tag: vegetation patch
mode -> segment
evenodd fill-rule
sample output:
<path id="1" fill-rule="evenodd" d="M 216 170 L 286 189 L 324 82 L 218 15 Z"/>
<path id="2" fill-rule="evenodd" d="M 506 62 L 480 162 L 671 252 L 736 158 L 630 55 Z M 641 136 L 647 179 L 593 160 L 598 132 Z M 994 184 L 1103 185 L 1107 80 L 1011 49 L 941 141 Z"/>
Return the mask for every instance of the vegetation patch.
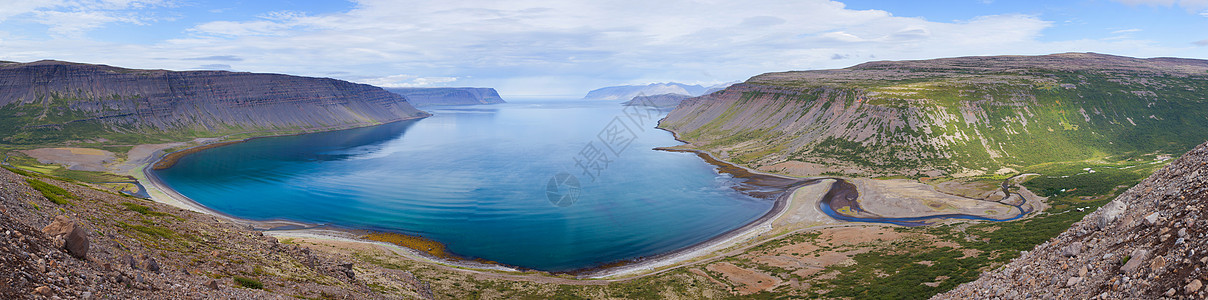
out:
<path id="1" fill-rule="evenodd" d="M 262 289 L 263 285 L 260 281 L 256 280 L 256 279 L 238 276 L 235 276 L 233 279 L 236 284 L 242 287 L 252 289 Z"/>
<path id="2" fill-rule="evenodd" d="M 444 244 L 426 238 L 396 233 L 384 232 L 374 232 L 364 236 L 365 239 L 389 243 L 423 252 L 436 257 L 450 259 L 461 259 L 451 253 L 447 252 Z"/>
<path id="3" fill-rule="evenodd" d="M 164 239 L 173 239 L 176 237 L 176 233 L 169 229 L 157 226 L 131 225 L 121 221 L 117 221 L 118 225 L 124 229 L 133 230 L 144 234 L 153 237 Z"/>
<path id="4" fill-rule="evenodd" d="M 143 215 L 158 216 L 170 216 L 170 214 L 162 212 L 155 211 L 149 207 L 127 202 L 120 203 L 124 206 L 129 210 L 139 213 Z"/>
<path id="5" fill-rule="evenodd" d="M 71 203 L 68 199 L 76 199 L 74 195 L 62 188 L 33 178 L 25 178 L 26 182 L 33 188 L 38 191 L 47 199 L 54 203 L 61 205 L 66 205 Z"/>

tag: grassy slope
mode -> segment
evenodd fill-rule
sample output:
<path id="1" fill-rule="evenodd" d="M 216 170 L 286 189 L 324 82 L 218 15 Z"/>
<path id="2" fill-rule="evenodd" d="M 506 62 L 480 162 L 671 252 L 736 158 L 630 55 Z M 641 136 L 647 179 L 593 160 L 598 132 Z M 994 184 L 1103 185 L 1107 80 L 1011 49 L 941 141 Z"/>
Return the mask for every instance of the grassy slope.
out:
<path id="1" fill-rule="evenodd" d="M 749 106 L 746 99 L 769 96 L 761 92 L 746 92 L 720 116 L 699 127 L 683 128 L 686 121 L 668 122 L 665 127 L 681 130 L 682 137 L 706 150 L 728 149 L 735 161 L 756 167 L 786 160 L 851 165 L 873 173 L 903 173 L 918 169 L 937 168 L 953 173 L 969 170 L 993 171 L 1003 167 L 1018 169 L 1055 162 L 1069 162 L 1108 157 L 1129 158 L 1155 153 L 1178 154 L 1208 139 L 1208 96 L 1194 91 L 1208 90 L 1208 81 L 1201 77 L 1140 77 L 1082 72 L 1048 72 L 1042 75 L 1021 78 L 1010 74 L 988 74 L 975 81 L 949 75 L 910 80 L 831 83 L 753 80 L 749 83 L 798 89 L 802 94 L 771 96 L 779 101 L 777 106 Z M 876 123 L 864 124 L 833 124 L 841 126 L 867 126 L 878 133 L 865 139 L 830 136 L 796 146 L 800 132 L 784 131 L 772 126 L 733 124 L 732 116 L 758 109 L 757 116 L 772 117 L 786 109 L 843 104 L 849 106 L 858 101 L 858 109 L 890 111 L 903 119 L 933 121 L 915 128 Z M 781 124 L 802 116 L 788 114 L 764 124 Z M 947 145 L 916 142 L 942 140 L 946 137 L 956 137 Z M 1061 87 L 1061 83 L 1074 84 L 1074 88 Z M 957 118 L 939 122 L 945 115 Z M 817 99 L 825 93 L 828 99 Z"/>

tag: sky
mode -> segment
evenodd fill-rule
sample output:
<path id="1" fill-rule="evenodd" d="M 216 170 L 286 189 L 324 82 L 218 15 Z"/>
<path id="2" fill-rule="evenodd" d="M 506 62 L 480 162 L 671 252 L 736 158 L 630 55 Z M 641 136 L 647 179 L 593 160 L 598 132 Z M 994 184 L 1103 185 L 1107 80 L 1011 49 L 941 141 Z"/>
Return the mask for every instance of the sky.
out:
<path id="1" fill-rule="evenodd" d="M 839 1 L 817 0 L 630 0 L 584 1 L 562 0 L 478 1 L 333 0 L 327 1 L 275 0 L 0 0 L 0 60 L 26 62 L 49 59 L 146 69 L 246 71 L 335 78 L 385 87 L 494 87 L 505 97 L 581 97 L 589 90 L 607 86 L 669 82 L 707 85 L 742 80 L 766 72 L 842 68 L 868 61 L 918 59 L 979 55 L 1035 55 L 1066 52 L 1093 52 L 1138 57 L 1178 57 L 1208 59 L 1208 0 L 1083 0 L 1061 1 L 956 0 L 938 1 L 862 0 Z"/>

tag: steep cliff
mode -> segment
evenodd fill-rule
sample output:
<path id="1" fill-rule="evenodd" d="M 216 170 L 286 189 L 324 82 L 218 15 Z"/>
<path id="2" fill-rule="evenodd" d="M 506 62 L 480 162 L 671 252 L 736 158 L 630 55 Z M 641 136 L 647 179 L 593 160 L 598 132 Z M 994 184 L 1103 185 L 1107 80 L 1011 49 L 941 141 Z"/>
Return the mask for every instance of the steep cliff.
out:
<path id="1" fill-rule="evenodd" d="M 0 64 L 0 143 L 23 144 L 46 143 L 103 138 L 119 141 L 169 140 L 198 135 L 213 135 L 253 131 L 294 131 L 362 126 L 428 116 L 407 103 L 404 98 L 376 87 L 327 78 L 217 71 L 189 71 L 141 70 L 55 61 Z"/>
<path id="2" fill-rule="evenodd" d="M 1204 203 L 1208 198 L 1208 144 L 1202 144 L 1075 224 L 1066 232 L 1022 255 L 1003 267 L 984 274 L 976 281 L 964 284 L 952 291 L 936 296 L 935 299 L 1155 299 L 1165 297 L 1177 299 L 1203 299 L 1208 293 L 1204 286 L 1208 280 L 1208 268 L 1203 267 L 1208 261 L 1208 210 Z"/>
<path id="3" fill-rule="evenodd" d="M 411 104 L 415 106 L 461 105 L 493 104 L 502 103 L 506 103 L 500 96 L 496 90 L 492 88 L 387 88 L 386 90 L 406 97 Z"/>
<path id="4" fill-rule="evenodd" d="M 631 106 L 644 106 L 664 108 L 667 107 L 675 107 L 683 100 L 691 97 L 692 96 L 677 94 L 659 94 L 661 95 L 641 96 L 637 96 L 628 101 L 622 103 L 622 105 Z"/>
<path id="5" fill-rule="evenodd" d="M 916 61 L 871 62 L 844 69 L 763 74 L 719 92 L 684 101 L 662 121 L 660 127 L 674 131 L 692 147 L 716 153 L 725 158 L 763 170 L 801 175 L 835 172 L 869 175 L 888 174 L 973 175 L 1058 161 L 1076 161 L 1113 156 L 1120 158 L 1149 154 L 1183 152 L 1208 138 L 1208 61 L 1170 58 L 1141 59 L 1088 53 L 1068 53 L 1040 56 L 967 57 Z"/>

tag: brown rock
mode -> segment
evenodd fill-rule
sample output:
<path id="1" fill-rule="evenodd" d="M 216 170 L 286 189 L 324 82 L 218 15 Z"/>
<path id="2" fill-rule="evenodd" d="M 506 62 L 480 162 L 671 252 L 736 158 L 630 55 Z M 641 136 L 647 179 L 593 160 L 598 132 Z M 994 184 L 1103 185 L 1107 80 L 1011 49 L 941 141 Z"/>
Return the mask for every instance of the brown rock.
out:
<path id="1" fill-rule="evenodd" d="M 1155 272 L 1160 270 L 1165 267 L 1166 263 L 1166 259 L 1163 257 L 1159 256 L 1154 259 L 1150 264 L 1151 271 Z"/>
<path id="2" fill-rule="evenodd" d="M 90 244 L 86 230 L 79 226 L 76 226 L 66 237 L 65 245 L 64 246 L 70 254 L 78 258 L 86 259 Z"/>
<path id="3" fill-rule="evenodd" d="M 89 240 L 85 229 L 73 223 L 67 216 L 60 215 L 55 217 L 54 221 L 42 229 L 42 232 L 48 235 L 58 243 L 61 241 L 63 244 L 57 246 L 67 250 L 71 254 L 76 257 L 82 259 L 86 258 L 89 247 Z"/>
<path id="4" fill-rule="evenodd" d="M 36 288 L 35 287 L 34 294 L 49 297 L 53 295 L 53 291 L 47 286 L 43 285 L 45 286 L 40 286 Z"/>
<path id="5" fill-rule="evenodd" d="M 1071 287 L 1075 285 L 1076 285 L 1082 281 L 1082 278 L 1080 277 L 1070 277 L 1067 281 L 1065 286 L 1067 287 Z"/>
<path id="6" fill-rule="evenodd" d="M 1144 261 L 1148 259 L 1149 251 L 1142 249 L 1135 249 L 1131 254 L 1127 262 L 1121 267 L 1121 271 L 1127 273 L 1131 273 L 1137 270 L 1141 266 Z"/>
<path id="7" fill-rule="evenodd" d="M 205 286 L 210 288 L 214 290 L 218 290 L 220 288 L 218 282 L 215 280 L 210 280 Z"/>
<path id="8" fill-rule="evenodd" d="M 70 221 L 65 215 L 60 215 L 55 217 L 54 221 L 43 228 L 42 232 L 49 236 L 55 236 L 67 234 L 74 227 L 74 223 Z"/>
<path id="9" fill-rule="evenodd" d="M 1061 254 L 1067 257 L 1073 257 L 1078 255 L 1082 252 L 1083 244 L 1080 242 L 1074 242 L 1067 246 L 1068 247 L 1063 248 Z"/>
<path id="10" fill-rule="evenodd" d="M 1185 293 L 1190 294 L 1194 293 L 1198 291 L 1202 288 L 1202 283 L 1199 279 L 1195 279 L 1190 283 L 1185 286 Z"/>
<path id="11" fill-rule="evenodd" d="M 131 268 L 136 270 L 139 269 L 135 260 L 132 255 L 126 254 L 121 257 L 121 262 L 125 264 Z"/>
<path id="12" fill-rule="evenodd" d="M 160 273 L 160 267 L 156 260 L 152 257 L 147 257 L 146 260 L 146 269 L 149 271 L 158 273 L 159 271 Z"/>

